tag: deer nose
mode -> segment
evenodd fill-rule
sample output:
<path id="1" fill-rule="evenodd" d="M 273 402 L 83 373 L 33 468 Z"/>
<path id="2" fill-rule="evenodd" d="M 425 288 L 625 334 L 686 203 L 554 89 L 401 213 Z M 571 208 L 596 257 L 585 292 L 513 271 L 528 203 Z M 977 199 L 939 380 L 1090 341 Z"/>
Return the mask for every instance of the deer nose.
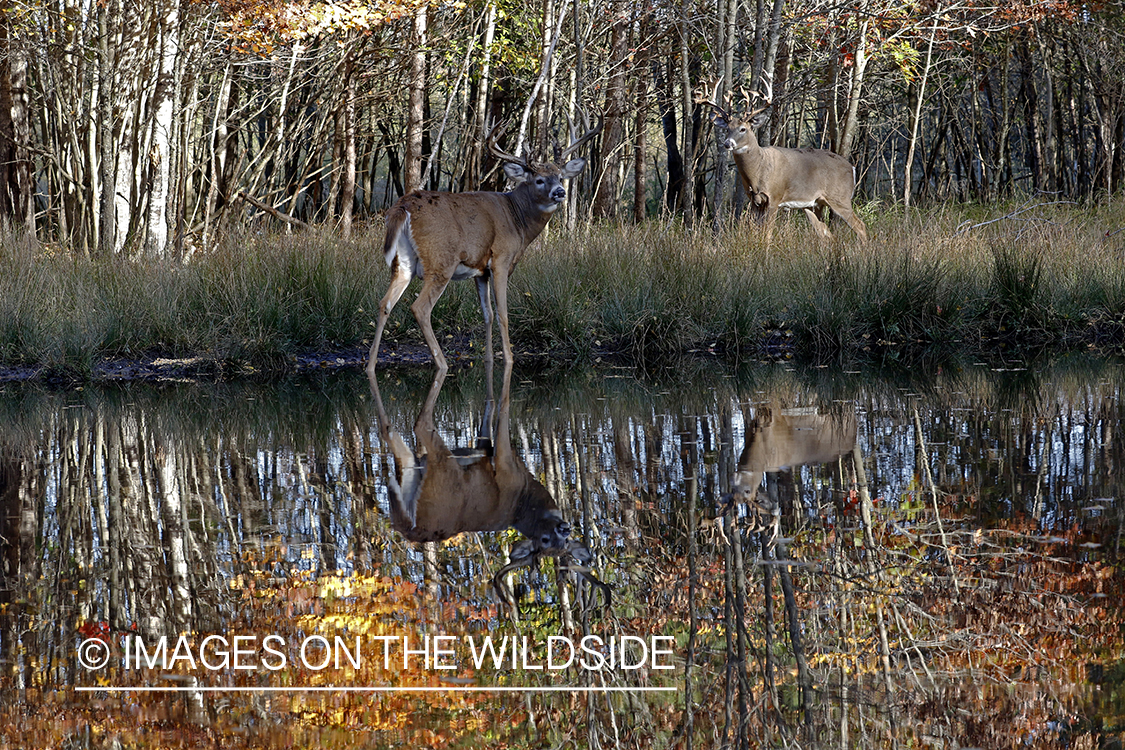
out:
<path id="1" fill-rule="evenodd" d="M 566 197 L 566 193 L 565 189 L 561 186 L 556 186 L 551 192 L 550 196 L 556 203 L 560 203 L 564 201 Z"/>

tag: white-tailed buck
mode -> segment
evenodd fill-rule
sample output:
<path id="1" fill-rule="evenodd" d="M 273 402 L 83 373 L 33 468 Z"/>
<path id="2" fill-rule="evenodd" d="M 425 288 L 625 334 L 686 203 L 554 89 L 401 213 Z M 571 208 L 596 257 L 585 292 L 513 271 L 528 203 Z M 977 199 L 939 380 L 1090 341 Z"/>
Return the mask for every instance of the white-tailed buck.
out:
<path id="1" fill-rule="evenodd" d="M 516 186 L 509 192 L 476 192 L 456 193 L 415 190 L 403 197 L 387 212 L 384 256 L 392 272 L 391 284 L 380 304 L 374 341 L 369 352 L 368 372 L 374 371 L 381 339 L 388 316 L 414 276 L 422 277 L 423 285 L 411 308 L 439 371 L 448 367 L 431 325 L 431 312 L 450 281 L 475 278 L 486 330 L 486 356 L 492 358 L 492 308 L 489 281 L 494 292 L 505 363 L 514 360 L 509 338 L 507 293 L 509 276 L 530 243 L 540 234 L 567 194 L 562 182 L 579 175 L 587 161 L 581 157 L 562 162 L 601 129 L 600 124 L 578 139 L 572 127 L 570 146 L 555 155 L 554 163 L 535 163 L 500 150 L 496 144 L 499 127 L 493 128 L 487 139 L 490 152 L 504 163 L 504 172 Z"/>
<path id="2" fill-rule="evenodd" d="M 394 457 L 395 471 L 387 486 L 392 526 L 408 540 L 416 542 L 444 541 L 466 531 L 494 532 L 514 527 L 526 538 L 511 551 L 511 562 L 493 577 L 493 585 L 504 600 L 511 601 L 500 579 L 513 569 L 529 565 L 545 556 L 559 558 L 563 564 L 605 592 L 608 604 L 609 587 L 595 578 L 588 568 L 593 556 L 587 547 L 570 538 L 571 529 L 548 490 L 536 480 L 512 447 L 510 431 L 510 389 L 511 367 L 506 364 L 495 437 L 493 441 L 491 388 L 476 443 L 472 448 L 449 448 L 434 424 L 434 407 L 446 373 L 438 371 L 414 426 L 415 448 L 409 448 L 400 433 L 390 430 L 374 374 L 369 376 L 378 414 L 380 435 Z"/>
<path id="3" fill-rule="evenodd" d="M 826 207 L 849 224 L 862 241 L 868 240 L 865 225 L 853 212 L 851 205 L 855 187 L 854 167 L 844 158 L 828 150 L 807 148 L 797 149 L 759 145 L 755 132 L 766 121 L 770 104 L 770 86 L 767 80 L 766 93 L 758 96 L 763 105 L 752 109 L 753 99 L 743 91 L 746 111 L 739 115 L 732 115 L 716 100 L 720 83 L 712 85 L 709 98 L 701 92 L 696 95 L 697 102 L 709 105 L 717 112 L 713 120 L 727 131 L 725 146 L 732 151 L 735 165 L 756 220 L 765 226 L 767 239 L 771 234 L 779 209 L 803 209 L 817 233 L 826 239 L 832 235 L 818 213 Z"/>
<path id="4" fill-rule="evenodd" d="M 815 407 L 801 408 L 782 408 L 777 403 L 757 410 L 754 417 L 746 420 L 746 441 L 731 482 L 731 492 L 722 498 L 724 503 L 743 503 L 762 525 L 776 525 L 781 510 L 774 503 L 758 500 L 758 491 L 766 474 L 802 465 L 815 465 L 828 463 L 851 451 L 856 441 L 857 425 L 854 413 L 824 414 Z"/>

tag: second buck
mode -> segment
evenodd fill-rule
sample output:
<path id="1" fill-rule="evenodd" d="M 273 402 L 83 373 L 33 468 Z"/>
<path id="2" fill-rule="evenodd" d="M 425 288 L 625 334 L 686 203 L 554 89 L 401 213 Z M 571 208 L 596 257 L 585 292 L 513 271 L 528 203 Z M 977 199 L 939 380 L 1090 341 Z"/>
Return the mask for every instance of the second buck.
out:
<path id="1" fill-rule="evenodd" d="M 779 209 L 803 209 L 817 233 L 826 239 L 832 236 L 818 212 L 826 207 L 849 224 L 862 241 L 868 240 L 865 225 L 853 211 L 851 205 L 855 187 L 854 167 L 840 155 L 824 149 L 795 149 L 760 145 L 754 132 L 765 122 L 771 102 L 768 82 L 766 93 L 760 97 L 763 106 L 751 110 L 751 96 L 744 94 L 747 112 L 733 116 L 716 100 L 721 79 L 711 87 L 710 98 L 701 93 L 696 98 L 698 102 L 710 105 L 716 111 L 715 122 L 726 129 L 728 134 L 724 144 L 732 152 L 737 170 L 757 220 L 765 225 L 768 240 Z"/>
<path id="2" fill-rule="evenodd" d="M 389 314 L 414 276 L 423 278 L 423 286 L 411 308 L 437 368 L 443 371 L 448 367 L 431 325 L 431 312 L 450 281 L 475 278 L 486 329 L 486 356 L 492 358 L 492 310 L 489 281 L 495 296 L 505 363 L 514 361 L 509 338 L 507 295 L 508 277 L 528 246 L 542 231 L 567 194 L 561 182 L 579 175 L 587 161 L 577 157 L 557 166 L 600 130 L 600 125 L 579 138 L 571 131 L 571 145 L 555 155 L 555 163 L 536 164 L 500 150 L 496 145 L 497 127 L 488 136 L 489 150 L 503 163 L 506 176 L 518 185 L 510 192 L 477 192 L 455 193 L 414 190 L 398 201 L 387 214 L 384 256 L 392 272 L 392 282 L 380 305 L 375 336 L 369 352 L 368 372 L 374 372 L 383 331 Z"/>

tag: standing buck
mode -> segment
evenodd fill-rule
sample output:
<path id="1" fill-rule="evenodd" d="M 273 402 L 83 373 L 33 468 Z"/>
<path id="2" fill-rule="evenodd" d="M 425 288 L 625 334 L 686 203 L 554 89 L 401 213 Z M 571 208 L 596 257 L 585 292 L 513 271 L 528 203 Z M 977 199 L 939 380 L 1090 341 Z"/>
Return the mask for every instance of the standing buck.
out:
<path id="1" fill-rule="evenodd" d="M 505 363 L 514 361 L 509 338 L 507 297 L 508 277 L 530 243 L 540 234 L 567 194 L 561 182 L 579 175 L 587 161 L 581 157 L 569 160 L 562 167 L 556 166 L 602 129 L 600 124 L 578 139 L 571 129 L 571 145 L 555 155 L 555 163 L 536 164 L 500 150 L 496 145 L 499 126 L 488 135 L 488 146 L 493 155 L 504 163 L 504 173 L 517 185 L 510 193 L 484 192 L 453 193 L 415 190 L 401 198 L 387 213 L 384 256 L 392 272 L 392 281 L 380 305 L 375 336 L 369 353 L 368 372 L 374 372 L 380 343 L 388 316 L 414 276 L 423 278 L 423 286 L 411 308 L 438 369 L 447 370 L 447 364 L 433 331 L 430 318 L 435 305 L 450 281 L 475 278 L 486 330 L 486 356 L 492 358 L 492 308 L 489 286 L 491 278 L 498 313 Z"/>
<path id="2" fill-rule="evenodd" d="M 855 188 L 854 168 L 846 159 L 830 151 L 822 149 L 796 149 L 759 145 L 755 132 L 765 121 L 770 104 L 770 87 L 767 81 L 766 94 L 759 96 L 763 105 L 751 110 L 752 98 L 744 92 L 747 112 L 733 116 L 716 101 L 719 85 L 716 81 L 708 99 L 700 92 L 696 97 L 696 102 L 710 105 L 716 111 L 715 122 L 726 129 L 728 135 L 724 144 L 733 154 L 737 170 L 758 222 L 765 225 L 767 241 L 770 236 L 779 209 L 803 209 L 817 233 L 824 238 L 831 238 L 831 233 L 817 213 L 826 207 L 849 224 L 862 241 L 868 240 L 865 225 L 853 212 L 851 204 Z"/>

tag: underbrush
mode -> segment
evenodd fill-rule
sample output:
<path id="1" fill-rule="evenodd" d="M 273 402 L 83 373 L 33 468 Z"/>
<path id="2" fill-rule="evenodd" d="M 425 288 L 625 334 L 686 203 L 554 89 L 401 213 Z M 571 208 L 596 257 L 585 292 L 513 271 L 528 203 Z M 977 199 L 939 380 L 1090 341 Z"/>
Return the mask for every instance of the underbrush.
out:
<path id="1" fill-rule="evenodd" d="M 834 223 L 835 240 L 822 243 L 800 215 L 783 217 L 768 244 L 753 224 L 735 222 L 719 232 L 658 220 L 639 225 L 594 223 L 568 233 L 559 223 L 531 247 L 514 274 L 509 299 L 512 337 L 517 351 L 548 351 L 576 356 L 615 351 L 646 361 L 700 350 L 753 355 L 781 340 L 786 350 L 822 359 L 848 349 L 942 345 L 981 350 L 997 345 L 1075 348 L 1094 343 L 1120 347 L 1125 341 L 1125 206 L 1119 200 L 1093 208 L 1051 204 L 981 208 L 949 207 L 865 214 L 872 240 L 861 246 L 846 225 Z M 186 263 L 86 258 L 12 234 L 0 240 L 0 364 L 42 366 L 82 373 L 106 358 L 196 355 L 260 367 L 284 367 L 295 352 L 360 347 L 368 344 L 389 275 L 381 256 L 381 225 L 377 223 L 347 242 L 322 229 L 298 236 L 244 232 L 228 236 L 217 250 Z M 439 340 L 479 340 L 482 326 L 474 284 L 453 283 L 432 315 Z M 409 308 L 419 284 L 416 280 L 392 315 L 383 342 L 418 343 L 422 340 Z"/>

